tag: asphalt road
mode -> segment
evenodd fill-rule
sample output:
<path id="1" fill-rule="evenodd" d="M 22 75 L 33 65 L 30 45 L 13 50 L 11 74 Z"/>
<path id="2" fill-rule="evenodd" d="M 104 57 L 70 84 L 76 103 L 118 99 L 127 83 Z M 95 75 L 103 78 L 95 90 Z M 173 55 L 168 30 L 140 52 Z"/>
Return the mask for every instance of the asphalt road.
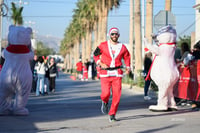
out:
<path id="1" fill-rule="evenodd" d="M 153 98 L 152 100 L 148 101 L 144 101 L 143 96 L 143 92 L 142 88 L 134 87 L 130 90 L 128 85 L 123 85 L 121 101 L 119 107 L 116 117 L 119 121 L 110 123 L 108 119 L 110 117 L 107 115 L 103 115 L 100 110 L 101 105 L 100 94 L 100 81 L 93 81 L 91 80 L 86 82 L 75 80 L 77 81 L 70 80 L 70 75 L 64 74 L 60 74 L 60 76 L 56 81 L 56 92 L 52 94 L 45 96 L 41 96 L 37 97 L 32 93 L 29 98 L 27 106 L 30 112 L 30 116 L 0 116 L 0 133 L 191 133 L 200 133 L 200 111 L 191 111 L 190 107 L 183 107 L 179 106 L 179 110 L 174 112 L 152 112 L 148 110 L 148 106 L 156 103 L 156 94 L 151 91 L 150 94 Z"/>

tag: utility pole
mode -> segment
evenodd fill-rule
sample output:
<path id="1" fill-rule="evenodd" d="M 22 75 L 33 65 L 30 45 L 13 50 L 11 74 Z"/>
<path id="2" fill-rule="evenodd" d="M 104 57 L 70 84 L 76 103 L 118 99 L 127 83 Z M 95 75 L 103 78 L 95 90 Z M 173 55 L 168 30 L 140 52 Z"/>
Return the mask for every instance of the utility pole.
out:
<path id="1" fill-rule="evenodd" d="M 3 18 L 1 13 L 0 18 L 0 56 L 1 58 L 1 54 L 2 40 L 2 18 Z M 4 1 L 2 0 L 0 0 L 0 4 L 2 5 Z M 2 9 L 2 8 L 1 7 L 1 9 Z M 1 11 L 2 13 L 2 10 Z"/>

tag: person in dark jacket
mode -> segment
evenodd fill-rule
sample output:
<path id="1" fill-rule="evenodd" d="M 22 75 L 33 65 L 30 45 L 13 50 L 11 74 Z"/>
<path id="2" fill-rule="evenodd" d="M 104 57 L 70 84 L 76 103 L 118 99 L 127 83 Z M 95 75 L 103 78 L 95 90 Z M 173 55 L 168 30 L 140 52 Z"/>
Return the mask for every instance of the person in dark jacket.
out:
<path id="1" fill-rule="evenodd" d="M 200 41 L 199 41 L 193 46 L 193 50 L 192 55 L 193 55 L 195 60 L 196 60 L 200 59 Z"/>
<path id="2" fill-rule="evenodd" d="M 49 88 L 50 92 L 55 92 L 55 83 L 56 77 L 58 74 L 57 67 L 55 61 L 55 59 L 53 58 L 50 59 L 49 70 Z"/>
<path id="3" fill-rule="evenodd" d="M 147 75 L 149 70 L 152 63 L 152 54 L 153 53 L 149 52 L 145 54 L 144 63 L 144 76 L 145 74 L 144 78 L 146 78 Z M 149 100 L 152 98 L 148 96 L 149 87 L 151 82 L 151 80 L 145 80 L 144 93 L 144 100 Z"/>

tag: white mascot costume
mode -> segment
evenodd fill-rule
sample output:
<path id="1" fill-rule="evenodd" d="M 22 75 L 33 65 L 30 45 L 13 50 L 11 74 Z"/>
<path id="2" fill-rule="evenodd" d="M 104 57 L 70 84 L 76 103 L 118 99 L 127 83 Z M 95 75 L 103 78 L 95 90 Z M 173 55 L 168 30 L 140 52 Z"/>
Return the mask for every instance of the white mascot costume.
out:
<path id="1" fill-rule="evenodd" d="M 30 60 L 34 58 L 34 54 L 31 49 L 31 38 L 32 30 L 31 28 L 27 28 L 20 26 L 16 26 L 12 25 L 9 27 L 8 40 L 8 45 L 6 49 L 2 52 L 2 55 L 5 60 L 0 76 L 0 115 L 28 115 L 29 111 L 25 107 L 27 103 L 31 88 L 32 88 L 32 74 L 30 66 Z"/>
<path id="2" fill-rule="evenodd" d="M 153 36 L 153 38 L 157 43 L 159 45 L 152 45 L 147 43 L 147 40 L 145 40 L 145 44 L 148 50 L 149 49 L 153 54 L 154 52 L 155 56 L 149 73 L 151 78 L 156 84 L 158 87 L 158 96 L 157 105 L 153 105 L 149 106 L 149 110 L 154 111 L 173 111 L 177 110 L 177 107 L 174 98 L 173 91 L 173 87 L 174 85 L 177 81 L 179 77 L 179 72 L 177 68 L 177 66 L 175 62 L 174 57 L 176 45 L 176 31 L 171 25 L 167 25 L 159 30 L 157 34 Z"/>

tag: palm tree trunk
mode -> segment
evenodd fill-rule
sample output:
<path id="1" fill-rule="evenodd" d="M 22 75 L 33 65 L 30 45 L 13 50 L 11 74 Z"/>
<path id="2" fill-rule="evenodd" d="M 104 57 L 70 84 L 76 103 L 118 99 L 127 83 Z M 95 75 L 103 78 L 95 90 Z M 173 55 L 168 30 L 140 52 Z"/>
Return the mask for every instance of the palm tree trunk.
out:
<path id="1" fill-rule="evenodd" d="M 85 38 L 83 36 L 81 40 L 82 48 L 82 61 L 84 62 L 86 58 L 85 55 L 86 51 L 85 53 Z"/>
<path id="2" fill-rule="evenodd" d="M 102 19 L 101 23 L 102 23 L 101 27 L 100 38 L 100 42 L 107 40 L 107 24 L 108 18 L 107 20 L 108 16 L 108 10 L 109 10 L 105 3 L 106 0 L 102 0 L 102 11 L 101 16 L 102 14 Z"/>
<path id="3" fill-rule="evenodd" d="M 87 38 L 87 42 L 86 47 L 87 45 L 86 49 L 87 53 L 86 51 L 86 58 L 90 60 L 91 56 L 92 44 L 92 35 L 90 31 L 88 30 L 86 34 Z"/>
<path id="4" fill-rule="evenodd" d="M 94 36 L 94 41 L 93 50 L 97 48 L 96 47 L 100 44 L 98 44 L 98 25 L 96 21 L 94 24 L 94 30 L 93 28 Z"/>
<path id="5" fill-rule="evenodd" d="M 102 15 L 102 11 L 101 7 L 99 7 L 98 14 L 99 17 L 98 22 L 98 26 L 97 24 L 98 28 L 98 32 L 97 30 L 98 33 L 97 44 L 100 44 L 101 40 L 102 30 L 101 32 L 102 28 L 102 17 L 103 19 Z"/>
<path id="6" fill-rule="evenodd" d="M 152 39 L 151 35 L 153 32 L 153 0 L 147 0 L 146 3 L 146 31 L 145 29 L 146 33 L 145 36 L 148 40 L 151 44 L 152 43 Z"/>
<path id="7" fill-rule="evenodd" d="M 138 71 L 142 69 L 142 52 L 141 37 L 141 10 L 140 6 L 141 8 L 141 4 L 140 0 L 135 0 L 135 24 L 134 28 L 135 26 L 134 30 L 135 28 L 135 33 L 138 33 L 136 34 L 135 35 L 135 76 L 137 77 L 139 76 Z"/>
<path id="8" fill-rule="evenodd" d="M 133 50 L 134 36 L 134 0 L 130 0 L 130 26 L 129 41 L 129 51 L 131 55 L 131 70 L 133 70 L 134 63 L 133 62 L 133 58 L 134 60 L 133 55 L 134 55 Z"/>

